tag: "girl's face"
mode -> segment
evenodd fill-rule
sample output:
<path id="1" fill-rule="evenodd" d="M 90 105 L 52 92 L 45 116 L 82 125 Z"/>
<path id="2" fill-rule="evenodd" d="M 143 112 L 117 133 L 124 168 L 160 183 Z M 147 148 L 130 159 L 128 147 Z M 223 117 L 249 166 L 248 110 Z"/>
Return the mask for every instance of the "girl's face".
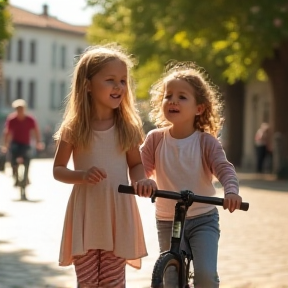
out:
<path id="1" fill-rule="evenodd" d="M 203 111 L 203 105 L 199 105 L 196 103 L 195 92 L 194 88 L 187 82 L 182 79 L 170 78 L 165 82 L 164 87 L 164 96 L 162 102 L 162 107 L 165 118 L 174 125 L 185 128 L 182 126 L 188 125 L 193 128 L 194 120 L 196 115 L 200 115 Z"/>
<path id="2" fill-rule="evenodd" d="M 103 117 L 108 116 L 112 114 L 114 109 L 118 108 L 123 98 L 127 93 L 127 67 L 125 63 L 117 59 L 115 59 L 107 63 L 98 73 L 93 76 L 89 82 L 88 86 L 88 90 L 91 94 L 93 104 L 98 116 L 102 115 Z"/>

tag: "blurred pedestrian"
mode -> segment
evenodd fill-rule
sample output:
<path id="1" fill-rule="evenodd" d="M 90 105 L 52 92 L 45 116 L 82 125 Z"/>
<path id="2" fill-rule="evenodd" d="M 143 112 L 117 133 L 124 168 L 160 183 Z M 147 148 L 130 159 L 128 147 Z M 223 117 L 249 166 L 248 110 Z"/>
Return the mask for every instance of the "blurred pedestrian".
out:
<path id="1" fill-rule="evenodd" d="M 268 165 L 269 167 L 269 172 L 271 172 L 272 168 L 272 144 L 271 133 L 270 128 L 268 123 L 264 122 L 260 124 L 260 126 L 256 132 L 254 140 L 255 141 L 256 161 L 256 169 L 257 173 L 263 173 L 264 171 L 265 163 L 269 161 Z"/>
<path id="2" fill-rule="evenodd" d="M 13 172 L 13 176 L 15 177 L 15 185 L 17 186 L 18 177 L 17 172 L 17 158 L 22 157 L 24 161 L 25 170 L 24 174 L 24 178 L 28 183 L 29 167 L 31 156 L 31 148 L 30 144 L 31 140 L 31 135 L 35 138 L 36 142 L 36 149 L 40 150 L 43 148 L 43 144 L 41 141 L 41 137 L 37 122 L 37 120 L 32 116 L 26 113 L 26 101 L 22 99 L 18 99 L 12 102 L 12 107 L 16 110 L 8 115 L 5 123 L 4 130 L 4 145 L 2 148 L 2 152 L 4 153 L 8 151 L 10 152 L 11 164 Z"/>

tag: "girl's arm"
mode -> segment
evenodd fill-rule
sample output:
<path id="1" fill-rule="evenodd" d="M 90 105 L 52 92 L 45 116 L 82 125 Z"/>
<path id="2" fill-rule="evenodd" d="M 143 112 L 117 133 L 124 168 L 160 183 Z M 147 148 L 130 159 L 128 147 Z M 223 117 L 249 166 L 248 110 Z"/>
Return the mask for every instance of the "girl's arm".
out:
<path id="1" fill-rule="evenodd" d="M 79 170 L 77 171 L 71 170 L 66 167 L 68 163 L 73 150 L 73 145 L 62 140 L 60 140 L 60 142 L 58 146 L 57 147 L 54 159 L 53 170 L 53 175 L 56 180 L 66 183 L 71 184 L 84 184 L 85 182 L 85 177 L 86 171 Z"/>
<path id="2" fill-rule="evenodd" d="M 205 168 L 210 170 L 211 174 L 215 175 L 222 185 L 224 189 L 225 194 L 231 194 L 229 193 L 239 194 L 239 184 L 235 169 L 232 163 L 227 160 L 225 152 L 221 144 L 218 140 L 208 133 L 203 133 L 201 143 L 203 154 L 204 160 L 203 164 L 207 167 Z"/>
<path id="3" fill-rule="evenodd" d="M 136 182 L 144 178 L 146 179 L 144 168 L 141 159 L 140 154 L 137 147 L 134 148 L 129 150 L 126 154 L 128 167 L 129 167 L 129 174 L 131 182 Z"/>
<path id="4" fill-rule="evenodd" d="M 140 147 L 140 153 L 142 162 L 144 166 L 145 173 L 147 178 L 149 178 L 153 177 L 155 166 L 155 151 L 153 135 L 154 130 L 151 130 L 147 135 L 144 141 L 144 142 Z"/>
<path id="5" fill-rule="evenodd" d="M 128 167 L 129 167 L 129 174 L 131 182 L 134 187 L 134 188 L 139 196 L 149 197 L 151 195 L 152 191 L 157 189 L 157 187 L 155 181 L 146 178 L 144 168 L 141 160 L 140 153 L 138 147 L 129 150 L 126 154 Z"/>
<path id="6" fill-rule="evenodd" d="M 225 153 L 222 146 L 220 142 L 212 136 L 209 135 L 204 138 L 204 143 L 202 140 L 202 148 L 204 151 L 204 161 L 209 168 L 212 173 L 220 182 L 224 188 L 225 197 L 223 205 L 224 209 L 228 209 L 232 213 L 235 209 L 239 209 L 242 199 L 239 193 L 239 184 L 235 169 L 233 165 L 227 160 Z"/>

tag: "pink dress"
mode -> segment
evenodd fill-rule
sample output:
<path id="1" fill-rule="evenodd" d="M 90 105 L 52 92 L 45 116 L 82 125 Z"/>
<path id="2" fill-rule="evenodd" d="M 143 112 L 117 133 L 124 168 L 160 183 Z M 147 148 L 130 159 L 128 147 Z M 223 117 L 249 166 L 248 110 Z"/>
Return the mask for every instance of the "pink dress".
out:
<path id="1" fill-rule="evenodd" d="M 129 184 L 128 173 L 128 167 L 126 159 L 126 154 L 121 151 L 117 145 L 116 130 L 114 126 L 106 131 L 94 131 L 92 148 L 90 152 L 77 149 L 73 151 L 73 160 L 75 170 L 86 170 L 93 166 L 105 169 L 107 174 L 107 178 L 97 184 L 78 184 L 74 185 L 67 207 L 61 244 L 59 266 L 66 266 L 71 265 L 73 261 L 73 256 L 79 255 L 83 255 L 90 249 L 102 249 L 108 251 L 113 251 L 114 255 L 126 259 L 128 264 L 136 268 L 141 268 L 141 257 L 147 256 L 146 247 L 143 232 L 142 224 L 136 200 L 134 195 L 122 194 L 118 193 L 118 184 Z M 69 142 L 63 134 L 62 140 Z"/>

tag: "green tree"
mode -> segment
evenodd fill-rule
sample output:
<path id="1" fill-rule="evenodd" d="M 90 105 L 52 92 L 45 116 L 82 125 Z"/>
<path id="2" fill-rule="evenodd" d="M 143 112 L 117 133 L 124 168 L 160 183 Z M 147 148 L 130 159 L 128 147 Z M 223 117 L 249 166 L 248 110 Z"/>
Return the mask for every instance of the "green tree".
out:
<path id="1" fill-rule="evenodd" d="M 1 86 L 3 78 L 2 75 L 2 61 L 4 50 L 4 45 L 7 39 L 9 39 L 11 35 L 11 26 L 10 15 L 7 9 L 8 5 L 8 0 L 0 0 L 0 86 Z"/>
<path id="2" fill-rule="evenodd" d="M 116 15 L 120 9 L 125 9 L 130 15 L 129 24 L 120 31 L 129 36 L 131 41 L 123 40 L 132 50 L 134 54 L 139 55 L 141 67 L 158 55 L 158 59 L 161 65 L 168 59 L 175 58 L 179 60 L 185 60 L 193 58 L 200 65 L 208 69 L 209 74 L 220 83 L 226 83 L 233 88 L 226 91 L 240 91 L 244 94 L 243 83 L 253 77 L 266 74 L 269 78 L 273 91 L 273 116 L 274 130 L 282 135 L 284 143 L 283 157 L 288 159 L 288 127 L 286 117 L 286 112 L 288 105 L 288 0 L 243 0 L 239 1 L 221 0 L 208 0 L 204 1 L 192 0 L 188 1 L 184 0 L 89 0 L 90 5 L 99 5 L 102 9 L 101 14 L 95 16 L 95 21 L 101 15 L 102 19 L 112 17 L 113 21 L 105 29 L 114 35 L 114 25 L 118 24 Z M 239 99 L 243 106 L 243 95 L 233 99 L 232 95 L 227 95 L 227 102 Z M 93 28 L 98 30 L 100 23 L 96 21 L 97 25 Z"/>

